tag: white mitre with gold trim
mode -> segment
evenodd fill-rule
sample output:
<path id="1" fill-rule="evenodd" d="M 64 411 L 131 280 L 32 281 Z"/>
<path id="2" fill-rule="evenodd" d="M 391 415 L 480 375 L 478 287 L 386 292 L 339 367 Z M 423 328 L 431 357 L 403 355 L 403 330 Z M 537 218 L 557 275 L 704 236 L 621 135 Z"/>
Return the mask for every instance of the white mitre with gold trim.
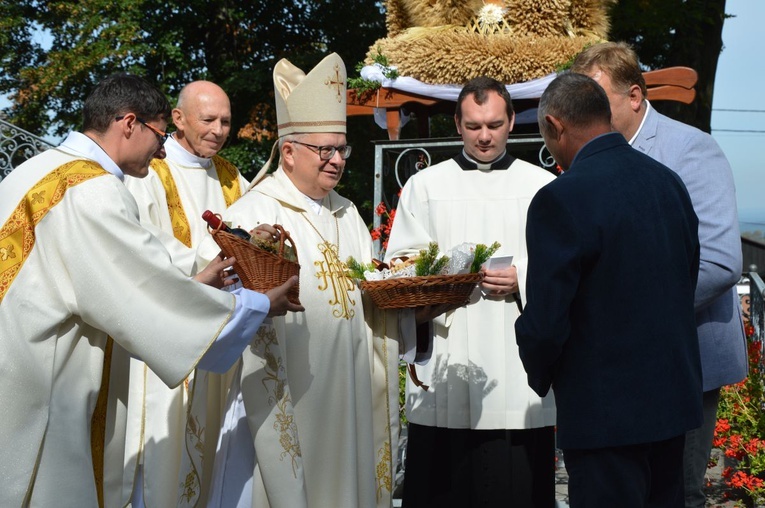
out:
<path id="1" fill-rule="evenodd" d="M 278 132 L 278 137 L 298 133 L 346 133 L 346 97 L 347 75 L 343 60 L 335 52 L 326 57 L 307 74 L 285 59 L 280 60 L 275 66 L 273 74 Z"/>

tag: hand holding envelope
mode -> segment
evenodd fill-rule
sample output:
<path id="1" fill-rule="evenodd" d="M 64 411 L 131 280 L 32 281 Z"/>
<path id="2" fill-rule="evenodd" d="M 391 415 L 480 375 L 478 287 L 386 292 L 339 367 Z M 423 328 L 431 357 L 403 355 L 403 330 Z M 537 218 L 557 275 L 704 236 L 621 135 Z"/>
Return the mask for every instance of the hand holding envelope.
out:
<path id="1" fill-rule="evenodd" d="M 522 311 L 522 306 L 517 277 L 517 272 L 515 268 L 512 264 L 513 255 L 506 255 L 504 256 L 495 256 L 490 258 L 482 265 L 482 269 L 486 271 L 486 276 L 481 284 L 484 295 L 490 297 L 505 297 L 510 294 L 516 301 L 520 310 Z"/>

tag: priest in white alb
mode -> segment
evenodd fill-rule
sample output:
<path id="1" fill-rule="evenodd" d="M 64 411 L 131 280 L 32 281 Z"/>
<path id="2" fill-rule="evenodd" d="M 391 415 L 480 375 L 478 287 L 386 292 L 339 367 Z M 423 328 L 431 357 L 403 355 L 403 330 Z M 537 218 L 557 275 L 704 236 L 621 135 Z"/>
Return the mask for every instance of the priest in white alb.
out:
<path id="1" fill-rule="evenodd" d="M 116 358 L 112 362 L 129 362 L 130 382 L 127 409 L 119 415 L 125 420 L 124 433 L 111 437 L 106 452 L 112 459 L 106 466 L 105 508 L 122 508 L 129 502 L 133 508 L 175 506 L 196 506 L 207 494 L 220 424 L 220 415 L 229 382 L 221 375 L 205 371 L 195 371 L 176 388 L 169 388 L 138 358 Z M 152 159 L 146 178 L 125 177 L 125 185 L 137 201 L 141 223 L 153 230 L 173 256 L 174 264 L 190 276 L 197 272 L 196 248 L 209 233 L 201 214 L 208 209 L 218 214 L 238 199 L 249 184 L 233 164 L 218 154 L 228 139 L 231 126 L 231 107 L 229 98 L 221 87 L 209 81 L 195 81 L 182 88 L 172 115 L 175 130 L 164 145 L 166 157 Z"/>
<path id="2" fill-rule="evenodd" d="M 57 506 L 96 507 L 102 504 L 99 468 L 93 468 L 102 445 L 90 435 L 92 418 L 111 349 L 121 347 L 140 358 L 169 386 L 178 386 L 195 367 L 223 373 L 232 366 L 266 315 L 276 315 L 301 308 L 286 301 L 286 294 L 294 280 L 264 295 L 243 289 L 232 295 L 190 279 L 173 266 L 169 252 L 139 223 L 136 203 L 122 182 L 124 175 L 145 176 L 152 156 L 162 156 L 169 105 L 161 91 L 135 75 L 117 74 L 100 82 L 83 105 L 83 133 L 73 132 L 61 145 L 24 162 L 0 183 L 0 373 L 0 405 L 5 413 L 0 423 L 1 476 L 0 506 Z M 197 277 L 212 283 L 227 263 L 217 262 Z"/>

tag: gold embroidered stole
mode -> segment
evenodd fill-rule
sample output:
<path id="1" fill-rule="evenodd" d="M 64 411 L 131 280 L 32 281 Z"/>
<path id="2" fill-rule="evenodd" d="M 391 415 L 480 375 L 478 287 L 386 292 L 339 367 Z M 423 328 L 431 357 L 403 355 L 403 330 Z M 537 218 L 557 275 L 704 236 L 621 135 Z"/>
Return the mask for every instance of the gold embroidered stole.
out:
<path id="1" fill-rule="evenodd" d="M 33 249 L 35 241 L 35 228 L 51 209 L 61 201 L 68 189 L 93 178 L 110 174 L 97 163 L 86 160 L 76 160 L 64 164 L 50 172 L 32 187 L 13 211 L 0 230 L 0 303 Z M 95 480 L 99 504 L 103 507 L 103 459 L 105 420 L 105 405 L 101 398 L 106 398 L 106 390 L 99 392 L 99 407 L 95 409 L 92 422 L 91 445 Z M 108 379 L 109 366 L 108 361 L 111 351 L 111 339 L 107 340 L 105 355 L 104 377 Z"/>
<path id="2" fill-rule="evenodd" d="M 165 190 L 168 208 L 175 238 L 190 248 L 191 244 L 191 231 L 188 219 L 184 210 L 177 187 L 171 173 L 168 163 L 163 159 L 154 159 L 150 166 L 156 171 Z M 241 196 L 241 189 L 238 178 L 238 172 L 235 166 L 221 157 L 214 155 L 213 161 L 227 208 Z"/>
<path id="3" fill-rule="evenodd" d="M 185 397 L 188 402 L 184 438 L 184 452 L 181 457 L 179 473 L 181 483 L 177 507 L 196 506 L 203 495 L 206 485 L 204 459 L 206 455 L 214 455 L 214 448 L 208 450 L 205 437 L 214 445 L 217 442 L 215 428 L 210 428 L 207 416 L 208 395 L 210 379 L 214 374 L 195 371 L 184 382 Z M 151 165 L 157 173 L 165 190 L 174 236 L 186 246 L 191 247 L 191 229 L 178 190 L 167 162 L 162 159 L 154 159 Z M 216 155 L 212 158 L 223 194 L 226 207 L 228 207 L 240 197 L 242 192 L 238 177 L 239 173 L 235 166 L 223 158 Z M 144 366 L 145 372 L 148 367 Z"/>
<path id="4" fill-rule="evenodd" d="M 226 207 L 230 206 L 243 194 L 240 186 L 238 177 L 239 173 L 236 167 L 231 163 L 218 155 L 214 155 L 212 159 L 216 169 L 217 174 L 224 196 Z"/>
<path id="5" fill-rule="evenodd" d="M 0 303 L 33 249 L 35 241 L 35 227 L 55 205 L 62 200 L 67 189 L 95 177 L 110 174 L 94 161 L 76 160 L 57 167 L 34 185 L 22 199 L 0 230 Z"/>
<path id="6" fill-rule="evenodd" d="M 393 490 L 393 481 L 396 465 L 394 461 L 397 457 L 398 444 L 392 440 L 397 439 L 398 431 L 394 433 L 391 424 L 392 420 L 399 417 L 399 408 L 398 399 L 391 392 L 398 393 L 398 377 L 396 384 L 391 384 L 391 377 L 397 374 L 397 366 L 395 373 L 391 371 L 391 361 L 389 357 L 387 332 L 385 324 L 387 324 L 387 317 L 383 311 L 383 329 L 380 337 L 373 337 L 373 345 L 374 355 L 379 359 L 380 365 L 372 367 L 373 391 L 373 400 L 376 394 L 384 400 L 385 404 L 373 403 L 373 420 L 374 438 L 376 450 L 376 465 L 375 469 L 376 477 L 376 498 L 379 504 L 385 499 L 389 504 Z"/>

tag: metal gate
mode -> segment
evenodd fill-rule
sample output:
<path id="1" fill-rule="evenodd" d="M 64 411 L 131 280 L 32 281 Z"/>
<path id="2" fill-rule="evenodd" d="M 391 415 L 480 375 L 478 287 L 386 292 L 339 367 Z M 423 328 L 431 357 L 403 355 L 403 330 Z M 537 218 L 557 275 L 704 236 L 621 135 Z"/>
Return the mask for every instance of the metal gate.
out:
<path id="1" fill-rule="evenodd" d="M 53 146 L 53 145 L 41 138 L 0 118 L 0 180 L 6 177 L 18 165 L 35 155 Z"/>

